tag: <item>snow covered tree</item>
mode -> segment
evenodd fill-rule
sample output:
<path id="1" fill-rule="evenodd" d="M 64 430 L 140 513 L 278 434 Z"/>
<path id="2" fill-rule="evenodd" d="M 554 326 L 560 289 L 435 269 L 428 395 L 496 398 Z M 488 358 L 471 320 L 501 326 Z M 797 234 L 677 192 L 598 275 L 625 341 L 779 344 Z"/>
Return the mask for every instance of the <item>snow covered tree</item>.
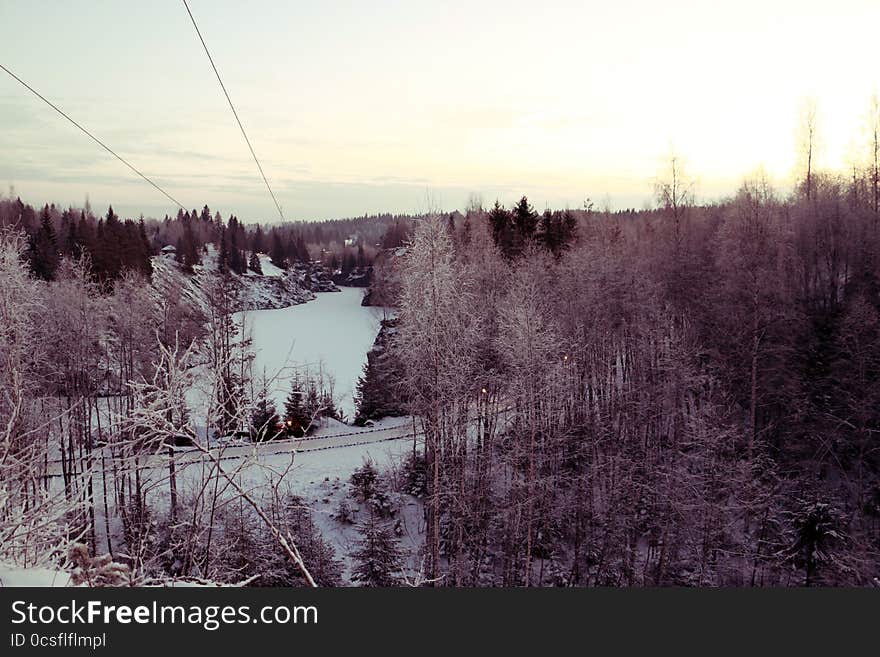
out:
<path id="1" fill-rule="evenodd" d="M 402 554 L 399 544 L 389 523 L 378 519 L 372 512 L 367 520 L 359 526 L 361 536 L 351 556 L 354 561 L 351 580 L 365 587 L 392 587 L 401 584 Z"/>
<path id="2" fill-rule="evenodd" d="M 448 507 L 449 489 L 442 484 L 447 476 L 460 482 L 460 472 L 447 472 L 447 468 L 460 465 L 453 455 L 463 449 L 467 439 L 469 407 L 473 402 L 477 386 L 473 375 L 476 356 L 475 346 L 479 332 L 479 316 L 473 304 L 474 296 L 455 256 L 446 223 L 439 215 L 433 215 L 417 225 L 402 268 L 401 323 L 399 338 L 406 369 L 405 383 L 410 393 L 410 409 L 421 419 L 429 472 L 428 519 L 428 549 L 431 579 L 439 577 L 442 519 Z M 455 531 L 463 533 L 463 526 L 459 525 Z"/>
<path id="3" fill-rule="evenodd" d="M 50 566 L 59 546 L 63 546 L 72 529 L 67 522 L 68 515 L 77 504 L 77 498 L 51 493 L 43 463 L 48 458 L 49 436 L 45 428 L 47 422 L 57 422 L 54 411 L 49 418 L 37 402 L 43 394 L 43 375 L 49 343 L 44 332 L 45 306 L 44 289 L 29 274 L 23 263 L 25 237 L 18 232 L 0 231 L 0 367 L 0 561 L 22 566 Z"/>

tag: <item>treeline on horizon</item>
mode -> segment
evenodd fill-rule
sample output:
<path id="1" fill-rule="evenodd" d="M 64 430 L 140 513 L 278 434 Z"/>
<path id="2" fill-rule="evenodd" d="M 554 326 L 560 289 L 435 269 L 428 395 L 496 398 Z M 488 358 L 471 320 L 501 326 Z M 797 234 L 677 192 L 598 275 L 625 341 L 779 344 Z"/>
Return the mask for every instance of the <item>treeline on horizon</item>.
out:
<path id="1" fill-rule="evenodd" d="M 403 245 L 417 217 L 388 214 L 311 223 L 301 222 L 273 225 L 254 224 L 246 226 L 233 214 L 225 221 L 219 211 L 212 212 L 206 204 L 200 212 L 180 210 L 177 215 L 159 220 L 147 218 L 123 219 L 110 206 L 105 215 L 96 215 L 91 207 L 62 209 L 52 204 L 35 207 L 17 198 L 0 198 L 0 228 L 23 231 L 27 239 L 26 258 L 34 275 L 42 280 L 53 280 L 62 258 L 78 260 L 87 255 L 93 278 L 107 288 L 126 271 L 135 271 L 149 277 L 152 272 L 149 258 L 168 246 L 175 247 L 177 260 L 187 272 L 201 263 L 208 244 L 213 244 L 221 255 L 221 262 L 238 275 L 250 270 L 262 273 L 254 253 L 268 254 L 273 264 L 284 269 L 295 263 L 318 261 L 332 270 L 341 270 L 345 275 L 356 268 L 369 268 L 379 251 Z"/>

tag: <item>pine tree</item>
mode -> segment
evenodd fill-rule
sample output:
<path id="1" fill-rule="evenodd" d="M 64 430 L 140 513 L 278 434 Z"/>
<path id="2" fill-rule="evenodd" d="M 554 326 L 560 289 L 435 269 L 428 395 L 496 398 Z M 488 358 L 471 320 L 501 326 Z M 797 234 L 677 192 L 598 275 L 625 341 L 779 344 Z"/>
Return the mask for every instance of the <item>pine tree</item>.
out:
<path id="1" fill-rule="evenodd" d="M 142 216 L 138 224 L 139 256 L 139 261 L 136 267 L 145 274 L 149 279 L 152 275 L 153 269 L 150 258 L 152 250 L 149 239 L 146 233 L 146 228 Z"/>
<path id="2" fill-rule="evenodd" d="M 259 394 L 254 411 L 251 417 L 251 433 L 253 441 L 261 441 L 275 439 L 281 432 L 280 428 L 281 423 L 276 411 L 274 402 L 266 397 L 266 391 L 262 390 Z"/>
<path id="3" fill-rule="evenodd" d="M 192 227 L 190 217 L 188 213 L 183 214 L 179 213 L 178 217 L 183 225 L 183 234 L 178 241 L 177 246 L 176 260 L 180 263 L 185 271 L 192 273 L 194 265 L 201 264 L 201 259 L 199 253 L 199 245 Z"/>
<path id="4" fill-rule="evenodd" d="M 518 255 L 522 253 L 527 243 L 534 238 L 538 222 L 538 215 L 531 206 L 526 196 L 523 196 L 514 208 L 512 212 L 514 225 L 516 233 L 515 246 L 515 254 Z"/>
<path id="5" fill-rule="evenodd" d="M 291 389 L 285 401 L 285 415 L 284 422 L 287 433 L 297 437 L 303 436 L 307 431 L 310 425 L 311 418 L 307 415 L 305 404 L 305 394 L 302 388 L 302 383 L 298 376 L 294 376 L 291 382 Z"/>
<path id="6" fill-rule="evenodd" d="M 365 587 L 392 587 L 401 584 L 402 554 L 398 541 L 388 523 L 377 519 L 372 512 L 369 519 L 360 526 L 361 537 L 355 550 L 351 555 L 355 563 L 351 579 Z"/>
<path id="7" fill-rule="evenodd" d="M 310 261 L 310 255 L 303 236 L 304 235 L 300 234 L 297 239 L 297 251 L 299 260 L 306 263 Z"/>
<path id="8" fill-rule="evenodd" d="M 222 226 L 219 239 L 219 249 L 217 261 L 218 270 L 223 274 L 229 273 L 230 267 L 230 256 L 228 230 Z"/>
<path id="9" fill-rule="evenodd" d="M 494 242 L 501 252 L 506 257 L 511 257 L 512 253 L 512 236 L 511 217 L 509 212 L 496 200 L 494 206 L 488 216 Z"/>
<path id="10" fill-rule="evenodd" d="M 255 273 L 259 275 L 263 275 L 263 272 L 259 256 L 256 250 L 251 253 L 248 264 L 248 268 Z"/>
<path id="11" fill-rule="evenodd" d="M 30 262 L 32 270 L 37 277 L 46 280 L 53 280 L 60 261 L 56 236 L 52 223 L 50 211 L 47 204 L 42 211 L 40 217 L 40 225 L 38 231 L 30 240 Z"/>
<path id="12" fill-rule="evenodd" d="M 560 244 L 560 235 L 558 218 L 548 209 L 541 215 L 540 226 L 539 240 L 547 250 L 555 254 L 558 252 Z"/>
<path id="13" fill-rule="evenodd" d="M 287 269 L 287 261 L 283 245 L 277 230 L 273 228 L 271 232 L 270 257 L 272 264 L 279 268 L 283 269 Z"/>
<path id="14" fill-rule="evenodd" d="M 560 247 L 564 249 L 572 244 L 577 239 L 577 219 L 573 213 L 569 210 L 565 210 L 562 217 L 562 235 Z M 592 205 L 591 203 L 587 209 L 591 211 Z"/>
<path id="15" fill-rule="evenodd" d="M 228 261 L 229 269 L 235 273 L 241 275 L 245 273 L 247 269 L 247 265 L 241 250 L 240 245 L 241 239 L 240 235 L 242 231 L 240 224 L 235 216 L 231 216 L 228 225 L 227 233 L 228 239 Z"/>
<path id="16" fill-rule="evenodd" d="M 251 247 L 253 251 L 257 253 L 261 253 L 265 251 L 265 238 L 262 226 L 257 225 L 254 231 L 252 239 Z"/>

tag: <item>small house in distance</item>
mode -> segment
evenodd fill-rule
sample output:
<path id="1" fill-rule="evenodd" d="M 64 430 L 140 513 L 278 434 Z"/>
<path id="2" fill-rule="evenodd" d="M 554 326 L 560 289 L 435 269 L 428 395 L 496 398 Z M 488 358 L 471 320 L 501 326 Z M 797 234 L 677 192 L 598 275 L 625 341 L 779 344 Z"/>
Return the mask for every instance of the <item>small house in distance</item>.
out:
<path id="1" fill-rule="evenodd" d="M 161 255 L 164 256 L 174 257 L 176 254 L 176 247 L 170 244 L 165 246 L 161 250 Z"/>

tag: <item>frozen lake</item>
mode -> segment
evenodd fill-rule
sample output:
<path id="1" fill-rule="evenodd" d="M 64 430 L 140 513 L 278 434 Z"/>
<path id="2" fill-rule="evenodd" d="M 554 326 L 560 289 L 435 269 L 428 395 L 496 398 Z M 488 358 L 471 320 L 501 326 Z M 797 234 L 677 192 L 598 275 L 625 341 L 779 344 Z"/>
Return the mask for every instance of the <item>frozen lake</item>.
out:
<path id="1" fill-rule="evenodd" d="M 252 338 L 255 355 L 254 378 L 260 380 L 264 371 L 267 378 L 278 377 L 270 384 L 279 414 L 283 413 L 283 405 L 288 392 L 293 367 L 308 367 L 314 374 L 320 368 L 335 381 L 335 396 L 338 406 L 349 422 L 353 418 L 355 409 L 353 396 L 356 383 L 379 328 L 383 313 L 381 308 L 360 306 L 364 288 L 342 288 L 341 292 L 319 293 L 314 301 L 282 309 L 253 311 L 236 314 L 236 321 L 244 320 L 246 331 Z"/>

